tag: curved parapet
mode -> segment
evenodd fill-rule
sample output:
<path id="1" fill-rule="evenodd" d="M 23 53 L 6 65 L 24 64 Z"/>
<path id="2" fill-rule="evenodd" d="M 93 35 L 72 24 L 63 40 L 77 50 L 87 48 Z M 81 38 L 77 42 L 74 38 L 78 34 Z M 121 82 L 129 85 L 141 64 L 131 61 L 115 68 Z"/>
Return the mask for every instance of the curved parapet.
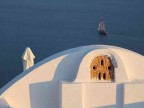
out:
<path id="1" fill-rule="evenodd" d="M 6 100 L 9 105 L 15 108 L 57 108 L 59 107 L 66 108 L 65 103 L 70 103 L 75 101 L 66 102 L 69 100 L 62 96 L 66 96 L 65 93 L 71 93 L 64 90 L 78 90 L 79 94 L 75 94 L 76 92 L 72 92 L 72 94 L 76 96 L 79 101 L 79 105 L 74 108 L 79 108 L 84 106 L 88 107 L 83 101 L 84 95 L 82 94 L 84 89 L 83 84 L 87 88 L 89 93 L 89 87 L 94 85 L 97 89 L 97 84 L 101 82 L 106 83 L 113 84 L 109 86 L 114 87 L 118 83 L 122 83 L 140 81 L 144 81 L 144 67 L 139 64 L 144 64 L 144 57 L 134 52 L 121 48 L 113 46 L 101 45 L 92 45 L 88 46 L 84 46 L 67 50 L 54 55 L 45 59 L 29 69 L 23 72 L 11 81 L 5 86 L 1 90 L 1 97 Z M 94 78 L 91 78 L 91 69 L 92 69 L 91 65 L 94 59 L 97 67 L 95 67 L 93 72 Z M 94 102 L 92 107 L 97 107 Z M 69 84 L 71 85 L 72 89 L 69 89 Z M 87 92 L 86 95 L 91 96 Z M 87 103 L 91 106 L 91 102 Z M 98 75 L 95 77 L 95 74 L 100 74 Z M 99 77 L 98 80 L 96 78 Z M 94 70 L 99 69 L 96 71 Z M 108 66 L 113 66 L 111 67 Z"/>

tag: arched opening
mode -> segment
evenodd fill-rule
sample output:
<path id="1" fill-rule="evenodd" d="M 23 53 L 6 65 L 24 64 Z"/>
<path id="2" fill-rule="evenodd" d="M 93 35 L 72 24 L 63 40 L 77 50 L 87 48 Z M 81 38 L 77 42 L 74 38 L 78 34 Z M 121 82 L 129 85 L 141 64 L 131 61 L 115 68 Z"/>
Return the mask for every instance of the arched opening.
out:
<path id="1" fill-rule="evenodd" d="M 96 70 L 96 66 L 93 66 L 93 70 Z"/>
<path id="2" fill-rule="evenodd" d="M 102 74 L 98 73 L 98 79 L 101 80 L 101 75 Z"/>
<path id="3" fill-rule="evenodd" d="M 106 80 L 113 80 L 114 78 L 114 69 L 112 64 L 111 59 L 106 56 L 99 56 L 95 58 L 92 62 L 90 68 L 91 68 L 90 73 L 90 75 L 91 79 L 95 78 L 93 79 L 103 80 L 101 79 Z"/>
<path id="4" fill-rule="evenodd" d="M 106 73 L 103 74 L 103 79 L 106 80 Z"/>
<path id="5" fill-rule="evenodd" d="M 109 71 L 113 69 L 112 68 L 111 66 L 108 66 L 108 69 Z"/>
<path id="6" fill-rule="evenodd" d="M 103 66 L 104 65 L 104 61 L 102 59 L 101 61 L 101 65 Z"/>

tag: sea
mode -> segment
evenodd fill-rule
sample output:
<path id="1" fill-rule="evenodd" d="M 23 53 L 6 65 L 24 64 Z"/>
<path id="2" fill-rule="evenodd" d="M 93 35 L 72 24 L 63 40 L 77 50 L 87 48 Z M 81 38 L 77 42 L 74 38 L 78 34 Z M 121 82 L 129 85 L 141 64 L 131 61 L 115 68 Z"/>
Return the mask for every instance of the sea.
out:
<path id="1" fill-rule="evenodd" d="M 54 54 L 68 49 L 87 45 L 102 44 L 109 45 L 113 45 L 125 48 L 136 52 L 144 55 L 144 0 L 0 0 L 0 88 L 2 87 L 11 80 L 18 75 L 23 72 L 22 55 L 26 47 L 30 47 L 36 57 L 34 62 L 36 63 Z M 108 36 L 99 36 L 97 29 L 99 21 L 103 20 L 105 21 L 106 29 L 108 32 Z"/>

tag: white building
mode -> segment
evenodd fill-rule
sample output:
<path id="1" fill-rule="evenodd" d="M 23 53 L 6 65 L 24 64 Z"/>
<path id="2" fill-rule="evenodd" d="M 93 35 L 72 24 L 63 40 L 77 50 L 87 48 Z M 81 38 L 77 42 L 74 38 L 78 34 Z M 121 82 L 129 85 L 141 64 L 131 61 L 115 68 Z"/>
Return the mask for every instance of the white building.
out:
<path id="1" fill-rule="evenodd" d="M 45 59 L 29 69 L 23 72 L 3 87 L 0 91 L 1 95 L 0 104 L 0 108 L 144 108 L 144 56 L 126 49 L 121 48 L 113 46 L 99 45 L 93 45 L 89 46 L 85 46 L 67 50 L 54 55 Z"/>

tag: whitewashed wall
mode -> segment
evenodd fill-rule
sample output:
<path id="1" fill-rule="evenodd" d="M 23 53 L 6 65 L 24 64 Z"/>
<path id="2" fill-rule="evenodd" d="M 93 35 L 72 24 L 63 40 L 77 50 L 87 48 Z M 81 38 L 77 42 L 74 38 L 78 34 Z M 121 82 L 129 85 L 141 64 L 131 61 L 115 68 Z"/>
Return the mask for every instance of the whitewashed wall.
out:
<path id="1" fill-rule="evenodd" d="M 48 108 L 48 106 L 51 108 L 57 108 L 59 103 L 59 98 L 58 100 L 59 94 L 59 81 L 63 80 L 66 81 L 70 81 L 74 80 L 75 76 L 76 76 L 79 65 L 79 64 L 81 61 L 86 52 L 85 51 L 83 52 L 77 52 L 65 55 L 54 59 L 38 67 L 28 74 L 19 80 L 15 83 L 1 95 L 4 99 L 5 98 L 8 103 L 15 108 Z"/>
<path id="2" fill-rule="evenodd" d="M 90 62 L 96 55 L 103 54 L 112 54 L 116 60 L 112 61 L 118 66 L 115 66 L 116 82 L 123 83 L 123 82 L 136 81 L 138 80 L 139 82 L 144 81 L 144 77 L 143 69 L 144 71 L 144 66 L 138 66 L 144 63 L 142 56 L 133 52 L 116 47 L 112 46 L 105 46 L 89 46 L 81 47 L 62 52 L 46 59 L 29 69 L 22 73 L 10 82 L 4 87 L 0 91 L 2 98 L 6 100 L 9 105 L 15 108 L 57 108 L 62 106 L 62 104 L 66 108 L 65 104 L 67 101 L 72 104 L 77 100 L 68 101 L 66 96 L 70 97 L 72 91 L 69 90 L 69 87 L 75 91 L 74 96 L 78 96 L 79 104 L 78 108 L 82 107 L 85 108 L 93 108 L 97 107 L 100 108 L 104 108 L 108 106 L 115 108 L 117 106 L 121 107 L 125 101 L 126 105 L 128 101 L 127 98 L 124 100 L 121 95 L 124 91 L 123 86 L 108 82 L 103 83 L 92 81 L 90 80 L 89 69 Z M 106 89 L 113 92 L 105 96 L 105 98 L 102 96 L 98 98 L 95 96 L 99 93 L 97 91 L 105 93 Z M 73 85 L 66 84 L 62 86 L 58 84 L 62 81 L 66 81 L 70 83 L 76 83 Z M 130 89 L 126 87 L 125 92 L 129 91 Z M 92 97 L 93 101 L 90 101 L 92 94 L 95 97 Z M 131 106 L 131 103 L 126 106 L 127 107 Z M 118 96 L 121 100 L 117 101 Z M 106 86 L 97 86 L 102 84 Z M 144 94 L 141 92 L 141 97 Z M 101 101 L 104 100 L 103 105 Z M 94 50 L 98 48 L 100 50 Z M 80 85 L 74 85 L 78 83 Z M 129 95 L 125 95 L 128 97 L 129 99 Z M 109 97 L 112 100 L 108 100 Z M 83 97 L 80 99 L 81 95 Z M 95 104 L 95 99 L 97 101 Z M 141 100 L 142 97 L 139 98 Z M 97 100 L 100 98 L 101 100 Z M 70 98 L 73 99 L 75 98 Z"/>

